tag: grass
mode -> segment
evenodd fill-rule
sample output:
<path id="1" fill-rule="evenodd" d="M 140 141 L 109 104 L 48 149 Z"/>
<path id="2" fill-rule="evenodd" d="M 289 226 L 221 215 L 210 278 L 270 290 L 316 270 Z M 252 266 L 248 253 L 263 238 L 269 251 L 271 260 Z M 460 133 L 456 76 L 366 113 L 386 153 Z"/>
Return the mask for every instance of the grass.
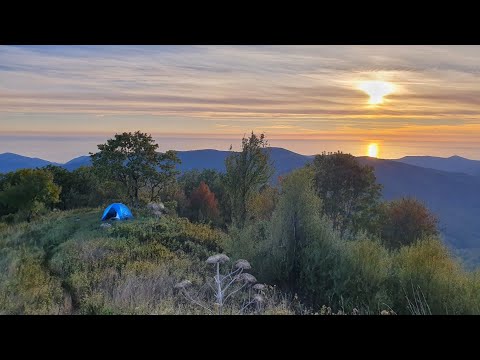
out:
<path id="1" fill-rule="evenodd" d="M 224 252 L 228 237 L 221 231 L 177 217 L 152 218 L 142 214 L 132 221 L 114 223 L 108 228 L 101 227 L 100 216 L 103 209 L 82 209 L 53 213 L 35 221 L 7 226 L 0 224 L 0 314 L 206 314 L 204 310 L 182 297 L 173 285 L 186 278 L 199 288 L 211 274 L 211 267 L 204 262 L 208 256 Z M 343 243 L 336 255 L 335 267 L 322 268 L 322 278 L 334 280 L 324 284 L 323 297 L 316 308 L 309 307 L 294 294 L 285 293 L 272 284 L 266 287 L 261 314 L 378 314 L 383 312 L 402 314 L 480 314 L 480 272 L 466 272 L 455 262 L 446 248 L 436 239 L 427 239 L 390 253 L 377 242 L 366 239 L 356 241 Z M 240 300 L 231 303 L 223 313 L 238 313 Z M 253 266 L 252 274 L 263 282 L 261 273 L 256 273 L 257 267 Z"/>
<path id="2" fill-rule="evenodd" d="M 184 300 L 174 289 L 174 285 L 186 277 L 196 284 L 203 284 L 208 273 L 205 261 L 206 257 L 222 251 L 225 234 L 218 230 L 214 230 L 205 225 L 193 224 L 183 218 L 167 217 L 156 219 L 141 215 L 133 221 L 113 223 L 111 228 L 100 228 L 101 209 L 84 209 L 61 212 L 55 212 L 32 223 L 24 223 L 0 227 L 0 313 L 7 314 L 203 314 L 202 309 Z M 284 301 L 275 295 L 266 306 L 265 313 L 292 313 Z"/>

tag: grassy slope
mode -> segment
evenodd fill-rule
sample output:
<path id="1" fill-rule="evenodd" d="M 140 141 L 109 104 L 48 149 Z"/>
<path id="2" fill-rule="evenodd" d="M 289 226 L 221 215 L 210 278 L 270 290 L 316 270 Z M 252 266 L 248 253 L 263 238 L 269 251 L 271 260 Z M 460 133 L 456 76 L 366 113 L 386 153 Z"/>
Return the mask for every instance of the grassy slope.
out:
<path id="1" fill-rule="evenodd" d="M 55 213 L 37 222 L 0 229 L 0 307 L 2 313 L 32 314 L 105 313 L 174 313 L 178 307 L 174 306 L 173 285 L 180 278 L 195 269 L 199 269 L 204 265 L 194 254 L 187 256 L 172 234 L 167 231 L 173 230 L 180 236 L 186 233 L 175 229 L 186 224 L 179 219 L 159 220 L 141 218 L 132 223 L 117 223 L 109 229 L 101 228 L 99 219 L 100 209 Z M 199 256 L 220 249 L 214 242 L 219 241 L 221 235 L 204 227 L 200 227 L 205 233 L 199 232 L 186 241 L 191 248 L 195 248 Z M 164 233 L 156 237 L 150 230 L 155 226 Z M 204 247 L 201 243 L 205 238 L 213 243 Z"/>
<path id="2" fill-rule="evenodd" d="M 99 221 L 102 209 L 86 209 L 53 213 L 37 221 L 8 227 L 0 223 L 0 314 L 202 314 L 203 310 L 182 298 L 175 292 L 174 284 L 186 278 L 191 279 L 195 285 L 203 284 L 210 270 L 205 263 L 206 257 L 221 251 L 225 234 L 203 225 L 193 224 L 184 219 L 166 217 L 159 219 L 139 216 L 133 221 L 114 223 L 111 228 L 102 228 Z M 266 312 L 281 314 L 290 312 L 285 304 L 279 301 Z"/>

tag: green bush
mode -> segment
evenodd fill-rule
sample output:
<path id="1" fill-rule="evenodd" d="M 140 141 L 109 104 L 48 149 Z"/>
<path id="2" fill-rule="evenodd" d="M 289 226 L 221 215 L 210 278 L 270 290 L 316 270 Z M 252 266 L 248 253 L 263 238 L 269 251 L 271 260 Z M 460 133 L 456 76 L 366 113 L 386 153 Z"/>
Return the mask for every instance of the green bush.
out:
<path id="1" fill-rule="evenodd" d="M 117 237 L 132 238 L 138 239 L 141 242 L 158 242 L 171 251 L 190 255 L 202 259 L 208 257 L 211 253 L 221 251 L 225 240 L 225 234 L 218 230 L 213 229 L 206 225 L 190 223 L 187 218 L 163 217 L 159 219 L 149 219 L 142 222 L 134 222 L 117 224 L 111 231 L 113 236 Z"/>
<path id="2" fill-rule="evenodd" d="M 392 307 L 401 313 L 464 314 L 479 313 L 479 284 L 474 275 L 466 273 L 457 262 L 453 260 L 448 250 L 437 237 L 427 237 L 410 246 L 401 248 L 395 255 L 393 259 L 393 265 L 394 271 L 392 279 L 391 290 L 394 301 Z"/>
<path id="3" fill-rule="evenodd" d="M 28 251 L 22 251 L 15 254 L 17 260 L 10 264 L 10 273 L 7 279 L 1 279 L 0 288 L 2 295 L 0 299 L 0 306 L 1 312 L 12 314 L 62 314 L 69 310 L 67 304 L 59 279 L 52 277 L 42 265 L 42 254 Z"/>
<path id="4" fill-rule="evenodd" d="M 350 241 L 345 243 L 344 251 L 345 255 L 343 260 L 336 270 L 336 274 L 335 278 L 339 279 L 336 284 L 336 294 L 346 311 L 350 312 L 355 308 L 361 308 L 369 312 L 379 313 L 382 309 L 389 308 L 390 299 L 387 290 L 387 283 L 391 273 L 391 256 L 379 241 L 369 239 L 361 235 L 354 241 Z"/>
<path id="5" fill-rule="evenodd" d="M 138 216 L 133 221 L 113 223 L 111 228 L 101 228 L 99 218 L 103 209 L 52 212 L 39 219 L 0 227 L 0 314 L 201 314 L 203 310 L 183 299 L 174 289 L 174 284 L 187 278 L 197 285 L 203 284 L 209 271 L 205 259 L 212 254 L 226 252 L 234 258 L 246 258 L 252 265 L 252 273 L 262 283 L 271 284 L 269 302 L 265 303 L 264 312 L 273 314 L 346 313 L 377 314 L 384 310 L 392 310 L 398 314 L 480 314 L 480 272 L 466 272 L 437 237 L 427 237 L 397 250 L 388 250 L 376 239 L 360 234 L 351 239 L 342 238 L 332 228 L 331 222 L 318 211 L 318 198 L 310 196 L 311 184 L 308 172 L 299 172 L 283 180 L 279 202 L 271 218 L 247 223 L 245 228 L 229 228 L 229 235 L 205 225 L 190 223 L 187 219 L 165 216 L 159 219 L 150 218 L 146 215 Z"/>

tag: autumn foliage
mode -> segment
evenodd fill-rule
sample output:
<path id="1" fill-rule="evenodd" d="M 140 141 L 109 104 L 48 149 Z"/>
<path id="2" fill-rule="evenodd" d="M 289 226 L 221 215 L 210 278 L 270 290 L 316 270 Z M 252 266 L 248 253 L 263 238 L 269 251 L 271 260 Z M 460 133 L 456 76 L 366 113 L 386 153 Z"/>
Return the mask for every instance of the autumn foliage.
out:
<path id="1" fill-rule="evenodd" d="M 438 235 L 438 227 L 437 229 L 438 220 L 435 215 L 431 213 L 425 205 L 413 198 L 404 198 L 386 203 L 383 209 L 382 237 L 386 245 L 391 248 L 399 248 L 406 245 L 410 245 L 420 238 L 431 235 Z"/>
<path id="2" fill-rule="evenodd" d="M 198 220 L 201 221 L 211 221 L 215 222 L 219 218 L 218 202 L 214 194 L 206 183 L 202 181 L 198 187 L 191 193 L 190 200 L 191 207 L 194 211 Z"/>

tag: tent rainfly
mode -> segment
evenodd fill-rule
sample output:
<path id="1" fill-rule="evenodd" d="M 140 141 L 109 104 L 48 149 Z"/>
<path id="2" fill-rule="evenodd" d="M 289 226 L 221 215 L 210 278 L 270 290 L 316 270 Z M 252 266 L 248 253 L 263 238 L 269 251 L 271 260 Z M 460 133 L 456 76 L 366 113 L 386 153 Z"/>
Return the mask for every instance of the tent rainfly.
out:
<path id="1" fill-rule="evenodd" d="M 129 208 L 125 205 L 121 203 L 113 203 L 106 208 L 102 216 L 101 220 L 104 221 L 112 219 L 113 220 L 127 220 L 133 218 L 133 216 Z"/>

